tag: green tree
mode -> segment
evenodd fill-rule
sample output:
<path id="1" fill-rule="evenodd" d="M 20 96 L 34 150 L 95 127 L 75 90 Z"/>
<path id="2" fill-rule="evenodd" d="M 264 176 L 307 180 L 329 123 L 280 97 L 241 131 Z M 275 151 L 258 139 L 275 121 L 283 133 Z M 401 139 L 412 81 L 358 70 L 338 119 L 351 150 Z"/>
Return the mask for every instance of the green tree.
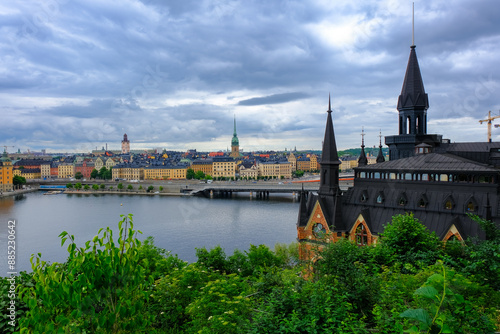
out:
<path id="1" fill-rule="evenodd" d="M 202 171 L 200 170 L 196 172 L 194 178 L 200 180 L 205 178 L 205 173 Z"/>
<path id="2" fill-rule="evenodd" d="M 90 178 L 91 177 L 93 179 L 95 179 L 99 176 L 99 172 L 94 168 L 91 172 Z"/>
<path id="3" fill-rule="evenodd" d="M 148 185 L 147 192 L 151 192 L 154 191 L 154 186 L 150 185 L 149 187 Z"/>
<path id="4" fill-rule="evenodd" d="M 76 183 L 74 187 L 75 187 L 76 190 L 80 190 L 82 188 L 82 184 L 80 183 Z"/>
<path id="5" fill-rule="evenodd" d="M 73 188 L 73 184 L 69 183 L 67 183 L 66 186 L 66 188 L 71 189 Z"/>
<path id="6" fill-rule="evenodd" d="M 141 184 L 138 189 L 139 190 L 143 190 L 143 188 Z"/>
<path id="7" fill-rule="evenodd" d="M 33 333 L 85 333 L 111 333 L 142 332 L 151 324 L 152 318 L 144 311 L 150 293 L 149 288 L 153 282 L 151 278 L 146 276 L 144 268 L 141 263 L 139 249 L 142 243 L 135 237 L 140 231 L 134 230 L 132 215 L 128 214 L 119 223 L 118 241 L 113 240 L 113 231 L 109 228 L 99 230 L 93 240 L 86 242 L 84 247 L 77 247 L 73 236 L 64 231 L 60 235 L 62 245 L 69 240 L 68 250 L 69 256 L 67 262 L 63 265 L 56 263 L 50 265 L 41 259 L 41 254 L 31 256 L 34 283 L 34 287 L 24 287 L 19 295 L 30 309 L 25 317 L 19 319 L 21 328 Z"/>
<path id="8" fill-rule="evenodd" d="M 392 218 L 392 222 L 384 227 L 384 231 L 381 235 L 381 245 L 385 250 L 393 255 L 395 261 L 412 266 L 423 267 L 435 263 L 440 253 L 441 242 L 434 232 L 431 233 L 428 229 L 415 218 L 412 213 L 407 213 L 403 215 L 397 215 Z"/>
<path id="9" fill-rule="evenodd" d="M 160 186 L 159 189 L 160 192 L 163 191 L 164 187 L 163 189 L 163 186 Z"/>
<path id="10" fill-rule="evenodd" d="M 93 190 L 98 190 L 99 189 L 99 185 L 95 184 L 93 184 L 92 187 Z"/>
<path id="11" fill-rule="evenodd" d="M 118 189 L 121 190 L 123 189 L 123 184 L 121 183 L 120 182 L 117 186 Z"/>
<path id="12" fill-rule="evenodd" d="M 107 186 L 103 183 L 104 184 L 100 184 L 99 188 L 100 186 L 100 189 L 104 190 L 106 187 Z"/>
<path id="13" fill-rule="evenodd" d="M 104 165 L 103 168 L 102 166 L 98 173 L 98 178 L 102 179 L 106 179 L 105 178 L 107 172 L 107 169 Z"/>
<path id="14" fill-rule="evenodd" d="M 193 169 L 189 168 L 188 168 L 186 172 L 186 177 L 187 179 L 191 179 L 195 178 L 195 173 Z"/>
<path id="15" fill-rule="evenodd" d="M 13 176 L 13 185 L 22 185 L 26 184 L 26 178 L 18 175 L 14 175 L 16 176 Z"/>
<path id="16" fill-rule="evenodd" d="M 128 190 L 133 190 L 133 187 L 130 183 L 127 187 Z"/>
<path id="17" fill-rule="evenodd" d="M 112 167 L 110 167 L 108 171 L 107 169 L 103 174 L 103 179 L 108 180 L 112 179 Z"/>
<path id="18" fill-rule="evenodd" d="M 91 187 L 87 184 L 84 185 L 84 190 L 88 191 L 90 188 Z"/>
<path id="19" fill-rule="evenodd" d="M 75 179 L 79 180 L 83 178 L 83 174 L 80 172 L 76 172 L 75 175 Z"/>

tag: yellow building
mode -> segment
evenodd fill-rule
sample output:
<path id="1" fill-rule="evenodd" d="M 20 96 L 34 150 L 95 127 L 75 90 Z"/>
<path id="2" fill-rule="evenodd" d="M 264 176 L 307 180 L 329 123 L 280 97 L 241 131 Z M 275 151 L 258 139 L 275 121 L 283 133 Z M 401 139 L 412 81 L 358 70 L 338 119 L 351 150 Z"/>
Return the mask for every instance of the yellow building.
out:
<path id="1" fill-rule="evenodd" d="M 289 162 L 291 163 L 291 167 L 292 171 L 293 172 L 297 170 L 297 160 L 294 154 L 291 152 L 287 158 L 288 162 Z"/>
<path id="2" fill-rule="evenodd" d="M 235 162 L 233 158 L 223 157 L 220 158 L 216 157 L 217 158 L 213 158 L 213 164 L 212 177 L 215 178 L 223 177 L 228 178 L 235 178 Z"/>
<path id="3" fill-rule="evenodd" d="M 257 166 L 255 165 L 250 166 L 252 167 L 246 168 L 244 166 L 240 166 L 239 171 L 239 177 L 242 179 L 257 179 L 259 175 L 259 170 Z"/>
<path id="4" fill-rule="evenodd" d="M 41 178 L 50 178 L 51 174 L 51 167 L 50 162 L 48 162 L 40 165 Z"/>
<path id="5" fill-rule="evenodd" d="M 187 166 L 150 166 L 144 168 L 144 180 L 165 180 L 186 179 Z"/>
<path id="6" fill-rule="evenodd" d="M 199 160 L 194 160 L 189 168 L 191 168 L 195 173 L 199 171 L 201 171 L 206 175 L 214 176 L 213 175 L 213 160 L 211 159 L 197 159 Z"/>
<path id="7" fill-rule="evenodd" d="M 64 163 L 60 163 L 58 167 L 58 178 L 73 178 L 75 175 L 75 169 L 73 164 L 71 163 L 66 163 L 62 162 Z"/>
<path id="8" fill-rule="evenodd" d="M 26 168 L 24 169 L 18 169 L 15 174 L 20 173 L 18 174 L 26 179 L 26 180 L 31 179 L 40 179 L 41 177 L 41 170 L 37 168 L 28 169 Z"/>
<path id="9" fill-rule="evenodd" d="M 291 166 L 292 166 L 290 162 L 267 162 L 265 163 L 260 163 L 258 166 L 260 176 L 271 178 L 292 178 L 292 171 Z"/>
<path id="10" fill-rule="evenodd" d="M 118 164 L 112 168 L 112 178 L 114 179 L 121 178 L 119 179 L 132 180 L 144 180 L 144 166 L 132 164 Z"/>
<path id="11" fill-rule="evenodd" d="M 5 150 L 0 160 L 0 192 L 12 191 L 13 187 L 13 170 L 12 163 L 9 157 L 8 156 L 6 151 Z"/>

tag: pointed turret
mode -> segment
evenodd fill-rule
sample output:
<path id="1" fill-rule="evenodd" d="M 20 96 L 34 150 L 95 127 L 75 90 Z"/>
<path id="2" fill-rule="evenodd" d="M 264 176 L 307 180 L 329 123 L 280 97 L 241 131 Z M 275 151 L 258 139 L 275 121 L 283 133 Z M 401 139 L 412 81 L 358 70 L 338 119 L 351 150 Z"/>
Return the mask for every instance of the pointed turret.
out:
<path id="1" fill-rule="evenodd" d="M 398 98 L 397 108 L 400 116 L 400 134 L 426 134 L 426 125 L 427 121 L 426 116 L 426 112 L 429 106 L 428 97 L 425 91 L 415 49 L 415 45 L 412 44 L 409 59 L 403 84 L 401 92 Z"/>
<path id="2" fill-rule="evenodd" d="M 365 148 L 364 142 L 364 138 L 365 134 L 364 133 L 364 129 L 362 129 L 362 135 L 361 133 L 362 139 L 361 152 L 360 156 L 358 160 L 358 166 L 365 166 L 369 163 L 368 162 L 364 148 Z"/>
<path id="3" fill-rule="evenodd" d="M 330 97 L 329 95 L 329 106 L 327 112 L 328 113 L 321 159 L 321 170 L 319 194 L 322 195 L 337 195 L 339 185 L 338 182 L 340 161 L 339 161 L 335 138 L 331 113 L 332 114 Z"/>
<path id="4" fill-rule="evenodd" d="M 378 163 L 385 162 L 385 159 L 383 153 L 381 140 L 382 136 L 380 131 L 379 136 L 379 151 L 376 159 L 376 163 Z"/>

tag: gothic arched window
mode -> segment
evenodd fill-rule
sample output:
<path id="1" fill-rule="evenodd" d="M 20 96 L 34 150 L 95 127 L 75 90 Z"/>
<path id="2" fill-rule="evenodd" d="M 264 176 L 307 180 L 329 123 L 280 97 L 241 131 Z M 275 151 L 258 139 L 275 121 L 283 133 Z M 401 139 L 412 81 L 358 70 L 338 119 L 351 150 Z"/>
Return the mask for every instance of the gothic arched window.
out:
<path id="1" fill-rule="evenodd" d="M 365 227 L 361 222 L 357 227 L 355 231 L 355 233 L 356 241 L 357 245 L 367 245 L 368 243 L 368 236 L 367 231 Z"/>

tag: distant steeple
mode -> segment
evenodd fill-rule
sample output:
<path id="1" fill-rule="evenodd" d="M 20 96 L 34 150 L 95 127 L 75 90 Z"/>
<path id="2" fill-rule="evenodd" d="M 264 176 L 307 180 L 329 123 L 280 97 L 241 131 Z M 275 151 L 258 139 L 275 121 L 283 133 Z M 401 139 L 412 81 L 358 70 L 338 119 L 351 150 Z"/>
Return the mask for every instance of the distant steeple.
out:
<path id="1" fill-rule="evenodd" d="M 329 95 L 329 103 L 327 113 L 328 113 L 326 126 L 322 152 L 321 163 L 321 169 L 319 195 L 337 195 L 339 187 L 338 181 L 339 173 L 339 168 L 340 162 L 338 156 L 331 113 L 332 113 L 331 106 L 331 100 Z"/>
<path id="2" fill-rule="evenodd" d="M 385 162 L 385 159 L 383 155 L 382 145 L 381 140 L 382 139 L 381 130 L 379 133 L 379 152 L 377 157 L 376 160 L 377 163 Z"/>
<path id="3" fill-rule="evenodd" d="M 365 166 L 369 163 L 368 162 L 364 148 L 365 148 L 364 141 L 365 132 L 364 134 L 364 128 L 362 128 L 362 134 L 361 132 L 362 139 L 361 152 L 360 156 L 358 160 L 358 165 L 361 166 Z"/>
<path id="4" fill-rule="evenodd" d="M 236 128 L 236 124 L 235 115 L 234 118 L 234 129 L 232 141 L 232 146 L 238 146 L 239 144 L 239 140 L 237 136 Z"/>

